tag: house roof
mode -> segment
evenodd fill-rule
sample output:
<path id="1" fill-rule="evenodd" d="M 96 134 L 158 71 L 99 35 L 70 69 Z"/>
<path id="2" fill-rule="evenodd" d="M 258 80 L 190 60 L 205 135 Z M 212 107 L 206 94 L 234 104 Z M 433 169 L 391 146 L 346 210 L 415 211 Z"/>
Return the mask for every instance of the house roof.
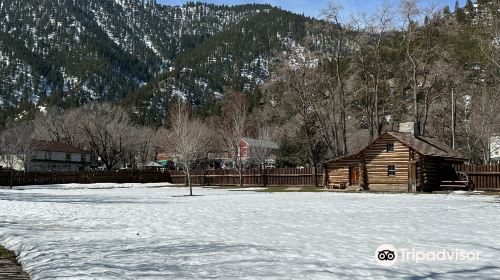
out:
<path id="1" fill-rule="evenodd" d="M 151 161 L 146 164 L 142 166 L 146 167 L 162 167 L 164 166 L 156 162 L 152 161 Z"/>
<path id="2" fill-rule="evenodd" d="M 263 140 L 259 140 L 251 138 L 243 138 L 242 140 L 252 147 L 256 147 L 274 149 L 278 149 L 279 147 L 280 146 L 276 143 L 271 141 Z"/>
<path id="3" fill-rule="evenodd" d="M 369 148 L 372 144 L 376 142 L 382 137 L 386 135 L 389 135 L 408 147 L 414 150 L 418 153 L 425 156 L 440 157 L 450 159 L 463 160 L 467 160 L 466 156 L 461 153 L 450 148 L 449 146 L 435 138 L 423 136 L 415 136 L 409 133 L 405 133 L 388 131 L 382 134 L 371 143 L 364 148 L 358 152 L 328 161 L 326 163 L 332 163 L 338 161 L 354 158 L 360 157 L 362 152 Z"/>
<path id="4" fill-rule="evenodd" d="M 57 152 L 72 153 L 86 153 L 88 152 L 82 150 L 63 143 L 57 142 L 48 141 L 36 140 L 35 143 L 36 149 L 39 151 Z"/>

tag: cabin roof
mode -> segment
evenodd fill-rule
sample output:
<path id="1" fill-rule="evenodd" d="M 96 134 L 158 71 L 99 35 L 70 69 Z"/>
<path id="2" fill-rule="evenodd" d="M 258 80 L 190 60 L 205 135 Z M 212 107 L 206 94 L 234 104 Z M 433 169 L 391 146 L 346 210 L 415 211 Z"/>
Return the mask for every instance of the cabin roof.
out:
<path id="1" fill-rule="evenodd" d="M 407 133 L 395 132 L 385 132 L 398 140 L 402 143 L 411 148 L 417 152 L 425 156 L 441 157 L 446 158 L 453 159 L 466 160 L 467 158 L 460 152 L 454 150 L 446 144 L 442 142 L 435 138 L 423 136 L 415 136 L 411 134 Z"/>
<path id="2" fill-rule="evenodd" d="M 415 136 L 409 133 L 405 133 L 390 131 L 383 133 L 378 137 L 371 143 L 364 148 L 359 151 L 355 153 L 330 160 L 325 163 L 332 163 L 351 159 L 360 158 L 362 153 L 369 148 L 373 144 L 377 142 L 381 138 L 387 135 L 391 136 L 401 143 L 407 146 L 415 151 L 420 154 L 425 156 L 438 157 L 465 161 L 467 159 L 461 152 L 455 151 L 449 147 L 449 146 L 435 138 L 423 136 Z"/>

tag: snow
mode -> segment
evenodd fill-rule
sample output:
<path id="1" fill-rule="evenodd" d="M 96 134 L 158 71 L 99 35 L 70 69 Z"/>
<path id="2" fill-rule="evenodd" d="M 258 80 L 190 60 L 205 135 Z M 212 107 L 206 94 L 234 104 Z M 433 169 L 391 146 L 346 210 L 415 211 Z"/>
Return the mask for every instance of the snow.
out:
<path id="1" fill-rule="evenodd" d="M 158 49 L 154 46 L 149 36 L 145 34 L 143 40 L 146 46 L 150 49 L 158 56 L 161 58 L 162 56 Z"/>
<path id="2" fill-rule="evenodd" d="M 79 82 L 79 78 L 74 76 L 69 75 L 64 67 L 60 67 L 60 72 L 62 76 L 64 81 L 63 84 L 63 91 L 66 92 L 70 90 L 73 86 L 78 84 Z"/>
<path id="3" fill-rule="evenodd" d="M 121 184 L 115 183 L 106 183 L 84 184 L 80 184 L 74 183 L 76 184 L 49 185 L 37 185 L 27 186 L 15 187 L 15 190 L 21 190 L 36 189 L 34 190 L 43 189 L 68 190 L 81 189 L 111 189 L 130 188 L 135 187 L 139 184 L 133 183 L 125 183 Z M 151 188 L 156 187 L 161 187 L 170 186 L 170 183 L 148 183 L 144 184 L 140 184 L 138 186 Z"/>
<path id="4" fill-rule="evenodd" d="M 30 187 L 23 190 L 0 190 L 0 243 L 17 252 L 24 267 L 34 279 L 200 279 L 205 278 L 228 279 L 368 279 L 405 278 L 464 279 L 493 278 L 500 275 L 500 253 L 498 219 L 500 204 L 497 197 L 488 196 L 384 194 L 288 193 L 266 193 L 194 188 L 195 197 L 183 197 L 189 190 L 175 187 L 154 188 L 150 185 L 122 185 L 109 189 L 113 184 L 67 185 L 45 189 Z M 481 259 L 473 262 L 452 262 L 398 263 L 389 268 L 378 266 L 374 259 L 375 249 L 384 242 L 399 247 L 427 250 L 456 249 L 478 251 Z"/>
<path id="5" fill-rule="evenodd" d="M 40 110 L 38 111 L 42 113 L 45 115 L 47 114 L 47 107 L 45 106 L 40 106 L 36 107 Z"/>
<path id="6" fill-rule="evenodd" d="M 287 37 L 282 40 L 283 44 L 290 50 L 284 53 L 288 60 L 288 65 L 293 69 L 306 68 L 307 69 L 317 68 L 319 64 L 319 59 L 313 57 L 312 53 L 299 43 L 293 39 Z"/>
<path id="7" fill-rule="evenodd" d="M 188 93 L 185 92 L 178 89 L 174 86 L 172 90 L 172 95 L 176 96 L 180 98 L 182 99 L 180 100 L 186 101 L 187 99 Z"/>
<path id="8" fill-rule="evenodd" d="M 3 64 L 5 64 L 5 66 L 9 66 L 10 62 L 9 57 L 6 55 L 0 50 L 0 65 Z"/>

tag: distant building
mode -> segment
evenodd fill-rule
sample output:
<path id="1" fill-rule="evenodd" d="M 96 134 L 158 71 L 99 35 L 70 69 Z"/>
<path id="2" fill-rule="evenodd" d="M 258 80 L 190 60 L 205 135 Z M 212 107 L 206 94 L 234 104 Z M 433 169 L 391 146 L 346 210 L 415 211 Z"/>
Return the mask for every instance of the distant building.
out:
<path id="1" fill-rule="evenodd" d="M 151 161 L 147 163 L 142 165 L 141 168 L 141 169 L 145 170 L 149 170 L 158 171 L 164 169 L 164 167 L 163 165 L 159 163 L 154 161 Z"/>
<path id="2" fill-rule="evenodd" d="M 263 163 L 266 168 L 275 168 L 276 153 L 279 147 L 279 145 L 273 141 L 253 139 L 254 138 L 243 138 L 240 142 L 239 152 L 243 161 L 249 163 L 256 165 Z"/>
<path id="3" fill-rule="evenodd" d="M 7 167 L 5 160 L 6 157 L 11 157 L 13 164 L 12 168 L 16 170 L 25 170 L 29 172 L 36 171 L 66 171 L 89 170 L 91 162 L 91 156 L 89 152 L 84 151 L 63 143 L 47 141 L 33 141 L 34 151 L 29 162 L 24 167 L 19 155 L 10 155 L 4 156 L 4 160 L 0 160 L 0 166 Z"/>
<path id="4" fill-rule="evenodd" d="M 91 162 L 91 155 L 90 153 L 63 143 L 47 141 L 35 141 L 36 149 L 32 159 L 27 167 L 27 171 L 66 171 L 89 170 Z"/>
<path id="5" fill-rule="evenodd" d="M 263 166 L 266 168 L 275 168 L 276 154 L 279 147 L 277 143 L 271 141 L 254 139 L 252 138 L 241 138 L 238 148 L 238 154 L 244 163 L 245 167 L 252 167 Z M 199 159 L 197 164 L 202 168 L 215 169 L 230 169 L 235 168 L 233 153 L 227 149 L 212 148 L 209 152 L 206 153 L 206 158 Z M 156 161 L 165 167 L 171 169 L 176 169 L 180 167 L 176 165 L 178 159 L 178 154 L 163 152 L 156 155 Z"/>
<path id="6" fill-rule="evenodd" d="M 496 133 L 498 134 L 494 134 L 490 139 L 490 153 L 491 161 L 496 163 L 500 163 L 500 133 Z"/>

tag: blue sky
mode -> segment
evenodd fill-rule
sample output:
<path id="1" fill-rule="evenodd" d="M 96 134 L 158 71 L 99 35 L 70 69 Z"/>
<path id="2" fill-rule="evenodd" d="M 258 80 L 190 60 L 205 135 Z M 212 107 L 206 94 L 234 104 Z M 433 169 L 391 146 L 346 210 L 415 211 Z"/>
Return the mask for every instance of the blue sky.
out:
<path id="1" fill-rule="evenodd" d="M 314 17 L 319 17 L 321 11 L 327 4 L 328 0 L 252 0 L 248 1 L 244 0 L 206 0 L 205 2 L 217 4 L 224 4 L 231 5 L 247 3 L 268 3 L 296 13 L 303 14 Z M 338 0 L 344 6 L 344 14 L 348 15 L 352 13 L 365 12 L 369 13 L 374 11 L 379 6 L 383 3 L 388 3 L 397 6 L 400 0 Z M 455 0 L 421 0 L 422 5 L 428 5 L 431 3 L 436 3 L 442 6 L 449 5 L 452 10 L 455 4 Z M 156 0 L 159 3 L 174 5 L 181 5 L 187 2 L 186 0 Z M 459 0 L 462 6 L 466 0 Z"/>

